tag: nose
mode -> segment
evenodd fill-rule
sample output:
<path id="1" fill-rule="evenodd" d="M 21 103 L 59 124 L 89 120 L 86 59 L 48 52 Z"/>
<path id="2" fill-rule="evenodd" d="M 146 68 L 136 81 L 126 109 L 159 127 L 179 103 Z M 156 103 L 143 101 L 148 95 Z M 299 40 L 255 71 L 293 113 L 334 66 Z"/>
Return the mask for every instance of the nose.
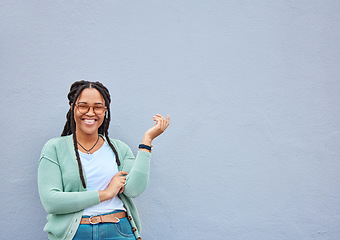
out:
<path id="1" fill-rule="evenodd" d="M 91 115 L 91 116 L 95 115 L 94 111 L 94 107 L 89 107 L 89 109 L 87 113 L 87 115 Z"/>

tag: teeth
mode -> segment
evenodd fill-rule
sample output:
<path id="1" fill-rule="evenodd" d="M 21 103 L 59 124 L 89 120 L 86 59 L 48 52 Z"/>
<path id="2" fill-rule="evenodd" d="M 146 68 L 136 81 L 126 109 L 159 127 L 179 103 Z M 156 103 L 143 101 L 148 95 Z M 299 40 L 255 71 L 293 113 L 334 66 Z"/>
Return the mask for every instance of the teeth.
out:
<path id="1" fill-rule="evenodd" d="M 93 119 L 84 119 L 85 124 L 94 124 L 95 120 Z"/>

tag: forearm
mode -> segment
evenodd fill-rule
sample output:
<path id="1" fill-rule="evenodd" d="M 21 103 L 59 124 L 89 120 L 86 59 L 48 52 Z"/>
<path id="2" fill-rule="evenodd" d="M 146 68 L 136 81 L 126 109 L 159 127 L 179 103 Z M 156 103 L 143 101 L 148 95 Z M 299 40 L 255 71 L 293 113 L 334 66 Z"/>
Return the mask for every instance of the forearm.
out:
<path id="1" fill-rule="evenodd" d="M 38 180 L 39 194 L 43 205 L 46 211 L 51 214 L 64 214 L 79 211 L 99 203 L 100 202 L 99 195 L 98 191 L 81 191 L 65 192 L 63 186 L 61 173 L 58 165 L 48 160 L 44 159 L 40 161 L 38 169 Z"/>
<path id="2" fill-rule="evenodd" d="M 75 192 L 62 192 L 52 191 L 47 194 L 41 198 L 42 203 L 46 211 L 51 214 L 64 214 L 76 212 L 80 211 L 84 209 L 92 206 L 99 203 L 99 197 L 98 191 L 94 190 L 93 191 Z"/>
<path id="3" fill-rule="evenodd" d="M 136 159 L 134 161 L 133 166 L 127 178 L 125 187 L 124 194 L 130 197 L 136 197 L 140 195 L 145 189 L 148 183 L 149 177 L 150 163 L 151 157 L 151 153 L 147 151 L 140 151 L 142 150 L 138 151 Z"/>

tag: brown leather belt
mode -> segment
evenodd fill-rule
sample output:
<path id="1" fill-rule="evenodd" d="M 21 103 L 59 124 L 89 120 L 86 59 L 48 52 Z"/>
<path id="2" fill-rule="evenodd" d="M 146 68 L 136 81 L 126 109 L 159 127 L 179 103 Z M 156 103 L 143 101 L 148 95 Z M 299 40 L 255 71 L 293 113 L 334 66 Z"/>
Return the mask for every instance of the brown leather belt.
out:
<path id="1" fill-rule="evenodd" d="M 88 218 L 85 217 L 81 218 L 80 224 L 90 224 L 107 223 L 118 223 L 120 218 L 124 218 L 128 215 L 125 214 L 127 213 L 123 211 L 124 212 L 120 212 L 106 215 L 102 215 L 92 216 Z"/>

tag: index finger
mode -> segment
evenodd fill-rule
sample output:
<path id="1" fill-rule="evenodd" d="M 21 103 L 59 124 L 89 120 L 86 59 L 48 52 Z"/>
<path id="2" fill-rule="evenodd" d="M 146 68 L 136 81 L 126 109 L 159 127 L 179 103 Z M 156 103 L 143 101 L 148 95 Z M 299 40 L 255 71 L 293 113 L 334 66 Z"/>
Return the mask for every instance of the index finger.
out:
<path id="1" fill-rule="evenodd" d="M 128 175 L 129 173 L 125 171 L 120 171 L 116 174 L 123 175 Z"/>

